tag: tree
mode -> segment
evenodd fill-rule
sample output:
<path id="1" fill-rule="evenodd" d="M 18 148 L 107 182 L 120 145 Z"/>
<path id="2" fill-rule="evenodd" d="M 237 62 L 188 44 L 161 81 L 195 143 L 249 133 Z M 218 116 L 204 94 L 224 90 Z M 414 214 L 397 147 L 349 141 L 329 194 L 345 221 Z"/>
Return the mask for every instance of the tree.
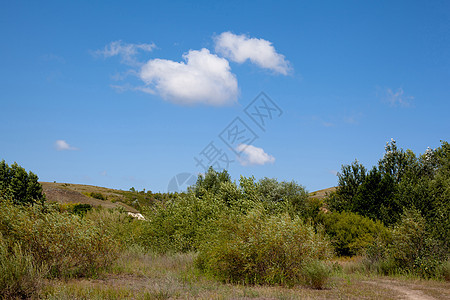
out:
<path id="1" fill-rule="evenodd" d="M 391 139 L 391 142 L 387 142 L 385 148 L 385 153 L 383 157 L 379 162 L 379 169 L 383 175 L 389 175 L 394 179 L 396 183 L 399 183 L 406 174 L 412 175 L 417 173 L 419 164 L 415 155 L 411 150 L 403 151 L 403 149 L 397 147 L 395 139 Z"/>
<path id="2" fill-rule="evenodd" d="M 402 211 L 402 209 L 395 196 L 396 186 L 394 178 L 390 175 L 384 174 L 375 167 L 373 167 L 365 177 L 363 183 L 359 186 L 356 194 L 351 201 L 351 211 L 356 212 L 366 217 L 376 220 L 381 220 L 386 225 L 395 223 L 398 219 Z"/>
<path id="3" fill-rule="evenodd" d="M 218 193 L 221 183 L 226 182 L 231 182 L 231 178 L 226 170 L 219 172 L 215 170 L 210 166 L 207 172 L 204 176 L 201 174 L 198 176 L 196 184 L 192 188 L 196 196 L 200 196 L 204 195 L 208 191 L 214 193 Z"/>
<path id="4" fill-rule="evenodd" d="M 42 191 L 42 187 L 38 180 L 38 176 L 31 172 L 27 173 L 24 168 L 15 163 L 10 166 L 3 160 L 0 163 L 0 198 L 10 200 L 15 204 L 26 204 L 43 203 L 45 200 L 45 196 Z"/>
<path id="5" fill-rule="evenodd" d="M 338 187 L 335 193 L 330 196 L 328 203 L 331 209 L 337 211 L 352 210 L 352 200 L 357 193 L 359 186 L 364 182 L 366 175 L 366 168 L 356 160 L 350 165 L 344 165 L 341 167 L 341 171 L 338 175 Z"/>

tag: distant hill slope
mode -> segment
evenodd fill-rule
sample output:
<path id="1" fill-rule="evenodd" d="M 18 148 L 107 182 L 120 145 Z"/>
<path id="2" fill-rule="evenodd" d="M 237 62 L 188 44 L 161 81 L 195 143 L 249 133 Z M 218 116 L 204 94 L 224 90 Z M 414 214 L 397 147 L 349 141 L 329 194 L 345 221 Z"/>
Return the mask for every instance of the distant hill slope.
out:
<path id="1" fill-rule="evenodd" d="M 326 197 L 331 193 L 335 191 L 336 191 L 336 187 L 332 187 L 328 188 L 309 193 L 310 198 L 317 199 L 322 199 Z"/>
<path id="2" fill-rule="evenodd" d="M 118 190 L 95 186 L 78 184 L 64 183 L 40 182 L 47 197 L 48 201 L 62 203 L 76 203 L 89 204 L 95 207 L 101 206 L 105 208 L 114 208 L 121 207 L 129 212 L 138 213 L 136 209 L 129 205 L 130 204 L 137 199 L 141 202 L 148 202 L 148 198 L 146 201 L 144 195 L 127 191 Z M 323 199 L 330 193 L 336 190 L 336 187 L 332 187 L 309 193 L 310 198 L 317 199 Z M 100 193 L 106 200 L 98 199 L 91 197 L 91 193 Z"/>
<path id="3" fill-rule="evenodd" d="M 125 211 L 136 213 L 139 211 L 123 202 L 128 202 L 130 199 L 130 192 L 123 191 L 94 186 L 77 184 L 61 183 L 41 182 L 43 189 L 48 201 L 62 203 L 76 203 L 89 204 L 95 207 L 101 206 L 105 208 L 116 208 L 121 207 L 125 209 Z M 92 193 L 100 193 L 106 200 L 97 199 L 89 196 Z"/>

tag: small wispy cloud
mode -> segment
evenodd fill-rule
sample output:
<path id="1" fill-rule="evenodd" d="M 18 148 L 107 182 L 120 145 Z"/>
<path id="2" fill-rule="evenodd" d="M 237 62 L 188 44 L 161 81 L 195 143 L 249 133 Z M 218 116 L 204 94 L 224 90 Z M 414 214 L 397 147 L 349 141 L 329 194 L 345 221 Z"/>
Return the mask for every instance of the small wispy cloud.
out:
<path id="1" fill-rule="evenodd" d="M 399 88 L 396 90 L 394 90 L 390 88 L 386 88 L 384 92 L 383 100 L 392 106 L 397 106 L 406 107 L 410 106 L 414 98 L 413 96 L 405 95 L 403 88 Z"/>
<path id="2" fill-rule="evenodd" d="M 237 151 L 242 153 L 243 155 L 239 158 L 238 159 L 241 165 L 245 166 L 250 165 L 263 165 L 269 163 L 274 163 L 275 161 L 275 157 L 266 153 L 262 148 L 259 148 L 252 145 L 240 144 L 236 149 Z"/>
<path id="3" fill-rule="evenodd" d="M 65 59 L 63 57 L 50 53 L 41 56 L 41 60 L 47 62 L 55 62 L 63 64 L 66 63 Z"/>
<path id="4" fill-rule="evenodd" d="M 290 63 L 286 60 L 284 55 L 277 53 L 271 42 L 263 39 L 251 38 L 246 35 L 237 35 L 230 32 L 224 32 L 215 38 L 215 50 L 216 52 L 233 61 L 239 63 L 243 63 L 248 60 L 262 68 L 269 69 L 279 74 L 287 75 L 291 70 Z"/>
<path id="5" fill-rule="evenodd" d="M 70 145 L 64 140 L 58 140 L 56 141 L 55 141 L 54 145 L 57 151 L 72 151 L 79 150 L 79 149 Z"/>
<path id="6" fill-rule="evenodd" d="M 336 176 L 338 175 L 338 171 L 336 170 L 329 170 L 329 172 L 328 173 L 333 175 Z"/>
<path id="7" fill-rule="evenodd" d="M 121 62 L 127 65 L 132 66 L 138 66 L 143 64 L 139 62 L 136 57 L 140 51 L 145 52 L 151 52 L 157 46 L 153 43 L 149 44 L 141 43 L 143 44 L 132 44 L 124 43 L 120 40 L 118 41 L 114 41 L 104 47 L 104 49 L 94 51 L 93 54 L 96 56 L 100 56 L 106 58 L 117 56 L 121 57 Z"/>

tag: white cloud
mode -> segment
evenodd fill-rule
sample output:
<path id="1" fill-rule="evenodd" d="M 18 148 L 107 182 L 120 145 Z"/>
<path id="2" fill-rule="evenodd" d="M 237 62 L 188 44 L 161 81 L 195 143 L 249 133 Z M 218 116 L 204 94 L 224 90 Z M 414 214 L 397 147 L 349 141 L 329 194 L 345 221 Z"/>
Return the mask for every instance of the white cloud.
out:
<path id="1" fill-rule="evenodd" d="M 79 149 L 70 145 L 64 140 L 57 140 L 55 143 L 55 147 L 57 151 L 64 151 L 68 150 L 70 151 L 77 150 Z"/>
<path id="2" fill-rule="evenodd" d="M 411 103 L 414 98 L 415 97 L 404 95 L 404 92 L 402 88 L 399 88 L 395 91 L 389 88 L 386 89 L 386 94 L 384 98 L 391 106 L 401 106 L 405 107 L 410 106 Z"/>
<path id="3" fill-rule="evenodd" d="M 264 152 L 265 151 L 261 148 L 256 147 L 252 145 L 241 144 L 235 149 L 239 152 L 243 152 L 243 156 L 239 159 L 240 164 L 244 166 L 249 165 L 263 165 L 267 163 L 274 163 L 275 159 L 274 157 Z"/>
<path id="4" fill-rule="evenodd" d="M 216 52 L 233 61 L 240 63 L 244 63 L 247 59 L 259 66 L 284 75 L 288 74 L 291 68 L 289 63 L 282 54 L 277 53 L 271 42 L 263 39 L 251 38 L 245 35 L 236 35 L 230 32 L 224 32 L 215 38 L 215 50 Z"/>
<path id="5" fill-rule="evenodd" d="M 204 48 L 200 50 L 191 50 L 186 54 L 183 55 L 185 62 L 178 62 L 162 59 L 153 59 L 148 61 L 141 69 L 139 76 L 146 84 L 145 88 L 140 88 L 143 92 L 153 93 L 155 89 L 164 99 L 180 104 L 188 105 L 197 104 L 205 104 L 218 106 L 231 104 L 237 101 L 238 93 L 238 85 L 235 75 L 231 73 L 229 64 L 227 60 L 211 53 L 208 49 Z"/>
<path id="6" fill-rule="evenodd" d="M 133 66 L 141 65 L 136 59 L 136 56 L 139 51 L 150 52 L 157 46 L 153 43 L 149 44 L 127 44 L 120 41 L 113 41 L 102 50 L 98 50 L 94 52 L 95 55 L 102 56 L 108 58 L 114 56 L 120 56 L 122 63 Z"/>

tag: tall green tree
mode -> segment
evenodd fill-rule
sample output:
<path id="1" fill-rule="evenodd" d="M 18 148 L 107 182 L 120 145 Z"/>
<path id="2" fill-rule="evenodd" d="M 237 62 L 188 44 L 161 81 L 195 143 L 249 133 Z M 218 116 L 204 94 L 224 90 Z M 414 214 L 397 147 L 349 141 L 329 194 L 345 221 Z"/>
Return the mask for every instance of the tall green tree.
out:
<path id="1" fill-rule="evenodd" d="M 6 199 L 11 201 L 15 204 L 26 204 L 43 203 L 45 200 L 45 196 L 42 191 L 42 187 L 38 180 L 38 176 L 30 171 L 28 174 L 24 168 L 15 163 L 10 166 L 3 160 L 0 163 L 0 198 Z"/>

